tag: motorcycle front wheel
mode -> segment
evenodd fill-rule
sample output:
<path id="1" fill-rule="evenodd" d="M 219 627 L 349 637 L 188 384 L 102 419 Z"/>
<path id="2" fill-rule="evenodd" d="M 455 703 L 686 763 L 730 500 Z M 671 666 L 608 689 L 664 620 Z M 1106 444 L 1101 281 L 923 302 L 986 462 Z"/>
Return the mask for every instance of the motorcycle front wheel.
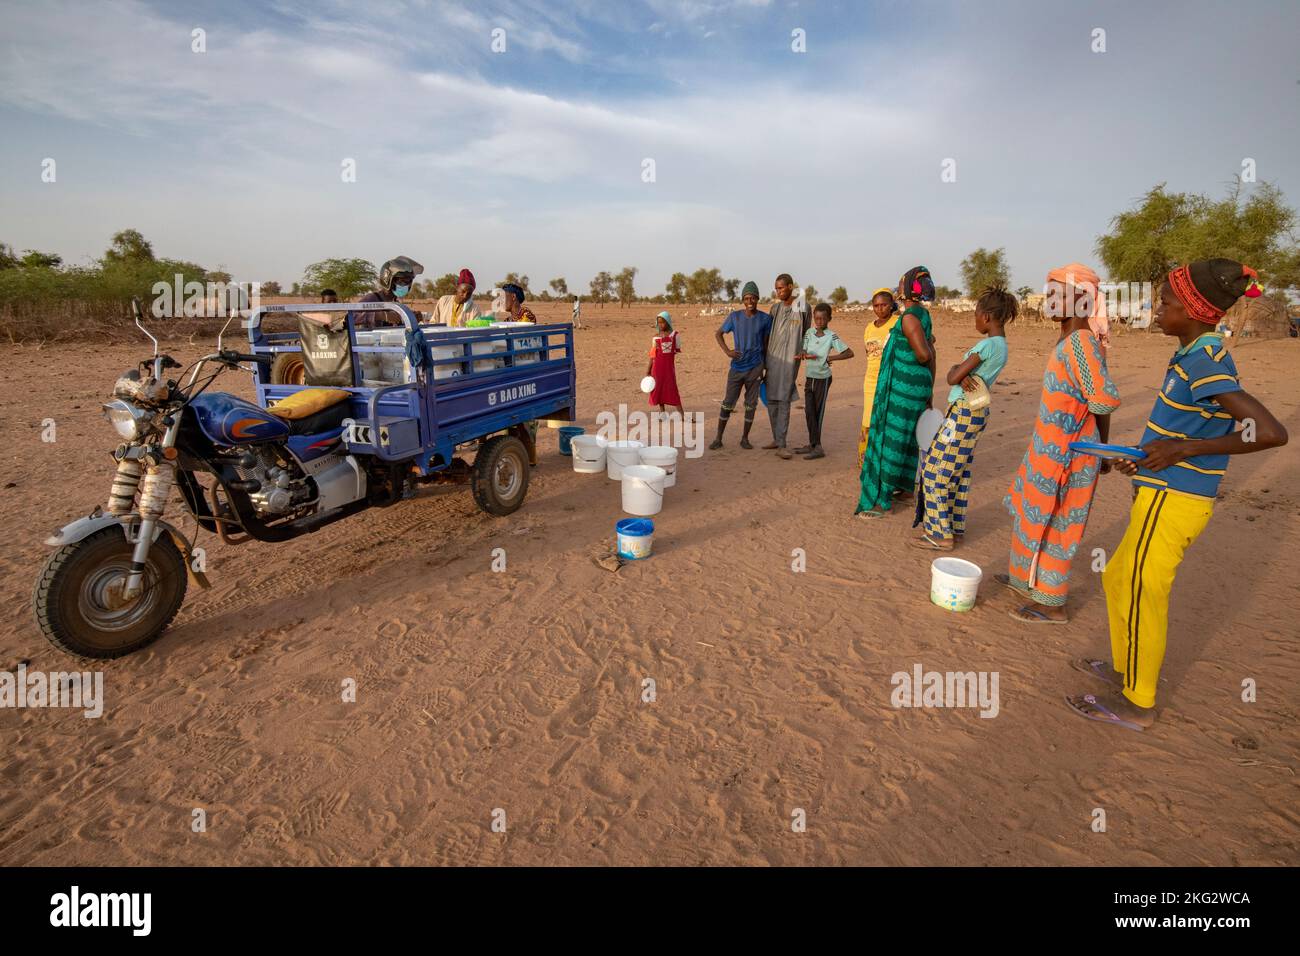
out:
<path id="1" fill-rule="evenodd" d="M 113 659 L 141 649 L 157 639 L 176 615 L 183 601 L 188 582 L 184 557 L 166 532 L 158 536 L 149 550 L 141 593 L 131 601 L 123 601 L 120 593 L 130 571 L 133 548 L 121 526 L 112 526 L 57 550 L 48 560 L 37 581 L 33 603 L 38 626 L 49 641 L 58 649 L 84 658 Z"/>

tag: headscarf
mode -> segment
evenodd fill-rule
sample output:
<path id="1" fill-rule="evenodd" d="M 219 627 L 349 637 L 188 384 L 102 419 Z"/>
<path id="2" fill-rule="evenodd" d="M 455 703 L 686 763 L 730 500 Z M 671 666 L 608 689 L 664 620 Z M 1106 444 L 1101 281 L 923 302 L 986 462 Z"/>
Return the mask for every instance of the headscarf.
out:
<path id="1" fill-rule="evenodd" d="M 1177 268 L 1167 275 L 1174 294 L 1182 304 L 1191 318 L 1210 325 L 1217 325 L 1224 314 L 1241 296 L 1255 298 L 1262 294 L 1256 271 L 1234 260 L 1222 258 L 1195 261 Z"/>
<path id="2" fill-rule="evenodd" d="M 891 314 L 899 310 L 898 304 L 896 298 L 896 290 L 888 287 L 879 287 L 872 293 L 870 301 L 874 301 L 874 299 L 877 295 L 884 294 L 890 298 L 892 305 L 892 310 Z"/>
<path id="3" fill-rule="evenodd" d="M 904 299 L 909 299 L 923 301 L 933 301 L 935 294 L 935 288 L 928 268 L 922 265 L 908 270 L 900 280 L 899 289 Z"/>
<path id="4" fill-rule="evenodd" d="M 752 294 L 759 297 L 759 290 L 757 284 L 753 281 L 749 281 L 744 284 L 741 295 L 742 299 L 747 295 Z"/>
<path id="5" fill-rule="evenodd" d="M 1096 273 L 1085 265 L 1075 262 L 1050 271 L 1047 276 L 1047 282 L 1059 282 L 1068 287 L 1072 287 L 1089 292 L 1092 304 L 1092 313 L 1088 318 L 1088 325 L 1104 349 L 1110 346 L 1109 327 L 1106 305 L 1106 298 L 1099 288 L 1100 280 Z"/>
<path id="6" fill-rule="evenodd" d="M 513 294 L 517 303 L 523 303 L 526 299 L 526 294 L 520 286 L 514 283 L 508 283 L 501 286 L 501 291 Z"/>
<path id="7" fill-rule="evenodd" d="M 466 284 L 470 286 L 471 292 L 475 289 L 476 285 L 475 279 L 471 271 L 467 268 L 462 268 L 459 273 L 457 283 L 459 285 Z"/>
<path id="8" fill-rule="evenodd" d="M 669 312 L 665 310 L 657 314 L 656 319 L 663 319 L 667 325 L 669 331 L 673 331 L 673 326 L 671 316 Z"/>

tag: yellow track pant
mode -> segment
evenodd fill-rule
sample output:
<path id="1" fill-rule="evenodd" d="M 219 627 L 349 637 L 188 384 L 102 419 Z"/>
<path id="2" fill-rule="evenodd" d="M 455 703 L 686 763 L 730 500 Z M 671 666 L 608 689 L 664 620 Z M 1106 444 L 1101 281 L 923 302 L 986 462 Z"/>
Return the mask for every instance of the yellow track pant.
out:
<path id="1" fill-rule="evenodd" d="M 1176 573 L 1187 549 L 1204 530 L 1214 508 L 1211 498 L 1139 485 L 1131 511 L 1130 523 L 1116 553 L 1108 559 L 1102 579 L 1107 599 L 1113 666 L 1124 678 L 1123 695 L 1139 707 L 1154 708 L 1159 672 L 1166 649 L 1169 596 Z"/>

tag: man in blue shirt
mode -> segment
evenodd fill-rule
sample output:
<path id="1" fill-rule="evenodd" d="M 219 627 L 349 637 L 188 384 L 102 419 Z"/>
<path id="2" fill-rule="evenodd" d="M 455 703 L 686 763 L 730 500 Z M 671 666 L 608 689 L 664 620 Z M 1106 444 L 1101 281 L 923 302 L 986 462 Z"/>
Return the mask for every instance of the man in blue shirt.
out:
<path id="1" fill-rule="evenodd" d="M 722 437 L 728 420 L 743 387 L 745 394 L 744 427 L 740 446 L 746 450 L 753 447 L 748 438 L 754 420 L 764 368 L 764 360 L 771 323 L 771 315 L 757 310 L 759 295 L 757 284 L 752 281 L 745 283 L 742 293 L 743 309 L 730 313 L 715 335 L 718 345 L 731 359 L 724 398 L 722 402 L 716 437 L 709 447 L 715 451 L 723 447 Z M 728 332 L 733 337 L 733 347 L 728 347 L 724 336 Z"/>

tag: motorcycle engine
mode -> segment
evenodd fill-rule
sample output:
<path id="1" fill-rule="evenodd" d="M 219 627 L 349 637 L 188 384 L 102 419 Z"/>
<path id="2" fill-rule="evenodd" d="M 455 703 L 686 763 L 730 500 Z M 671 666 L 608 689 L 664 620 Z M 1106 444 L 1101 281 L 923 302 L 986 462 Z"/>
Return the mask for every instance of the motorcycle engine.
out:
<path id="1" fill-rule="evenodd" d="M 282 461 L 270 447 L 263 446 L 241 450 L 235 467 L 241 478 L 256 480 L 260 485 L 260 490 L 249 493 L 249 499 L 260 514 L 284 514 L 300 508 L 313 500 L 314 492 L 296 464 Z"/>

